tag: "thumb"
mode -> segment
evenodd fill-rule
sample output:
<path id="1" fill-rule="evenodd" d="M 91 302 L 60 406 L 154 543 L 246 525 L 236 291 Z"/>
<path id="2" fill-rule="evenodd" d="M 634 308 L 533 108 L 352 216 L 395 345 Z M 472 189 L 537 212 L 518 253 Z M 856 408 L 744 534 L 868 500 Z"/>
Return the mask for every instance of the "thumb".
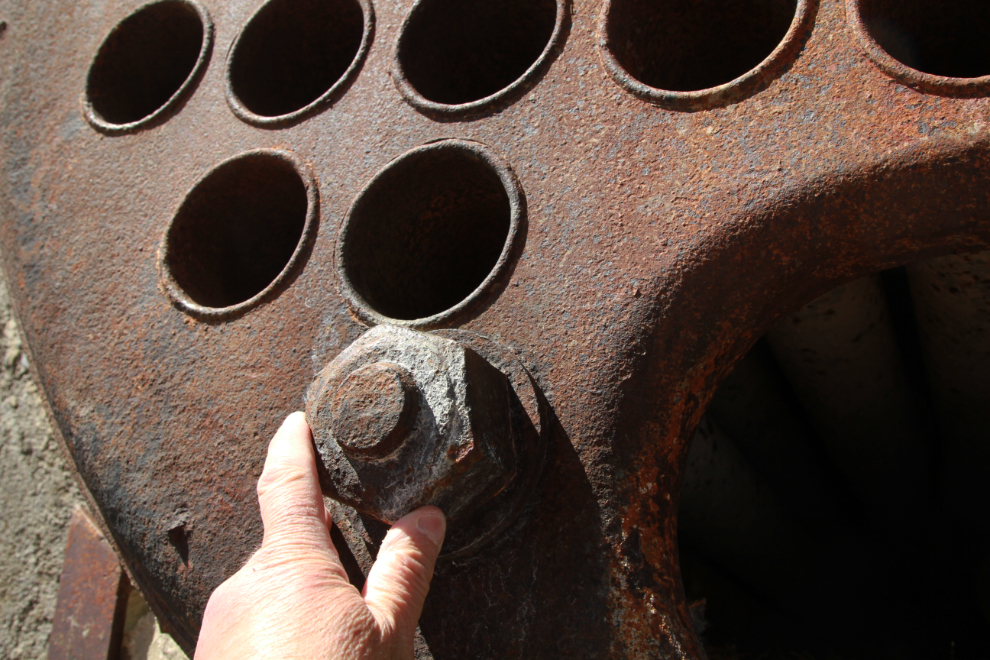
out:
<path id="1" fill-rule="evenodd" d="M 333 547 L 326 524 L 326 513 L 319 484 L 310 430 L 302 412 L 295 412 L 287 417 L 270 443 L 264 469 L 257 486 L 260 509 L 264 527 L 263 548 L 286 545 L 316 547 L 322 550 Z"/>
<path id="2" fill-rule="evenodd" d="M 397 635 L 399 644 L 411 644 L 433 574 L 435 563 L 442 547 L 446 526 L 444 514 L 437 507 L 427 506 L 408 514 L 393 525 L 386 537 L 370 572 L 364 590 L 365 602 L 374 614 L 383 632 Z"/>

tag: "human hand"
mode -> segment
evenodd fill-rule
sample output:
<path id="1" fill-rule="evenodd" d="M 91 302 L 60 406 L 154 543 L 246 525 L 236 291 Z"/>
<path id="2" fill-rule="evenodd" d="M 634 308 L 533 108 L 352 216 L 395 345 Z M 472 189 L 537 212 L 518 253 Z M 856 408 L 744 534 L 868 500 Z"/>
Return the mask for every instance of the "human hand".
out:
<path id="1" fill-rule="evenodd" d="M 258 487 L 258 497 L 265 530 L 262 546 L 241 569 L 216 589 L 207 604 L 194 660 L 246 660 L 280 658 L 393 660 L 413 658 L 413 638 L 447 526 L 442 512 L 435 507 L 423 507 L 400 519 L 387 534 L 362 593 L 351 585 L 328 533 L 331 519 L 325 507 L 319 483 L 309 427 L 302 412 L 290 414 L 272 440 Z"/>

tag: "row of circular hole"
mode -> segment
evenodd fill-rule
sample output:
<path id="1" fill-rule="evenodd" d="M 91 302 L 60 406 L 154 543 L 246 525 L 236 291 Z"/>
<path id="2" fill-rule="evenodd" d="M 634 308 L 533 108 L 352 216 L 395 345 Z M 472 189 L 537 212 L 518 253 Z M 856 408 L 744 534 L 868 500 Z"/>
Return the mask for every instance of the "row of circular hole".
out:
<path id="1" fill-rule="evenodd" d="M 813 23 L 817 0 L 606 0 L 601 14 L 601 56 L 613 78 L 632 93 L 670 108 L 695 109 L 737 99 L 759 88 L 800 49 Z M 558 47 L 568 26 L 569 0 L 417 0 L 406 19 L 395 48 L 393 78 L 411 104 L 428 113 L 461 115 L 482 110 L 522 90 Z M 280 125 L 304 117 L 332 102 L 355 75 L 369 47 L 375 21 L 370 0 L 270 0 L 255 13 L 231 47 L 226 80 L 228 101 L 238 117 L 257 125 Z M 123 132 L 150 124 L 182 100 L 200 76 L 212 49 L 212 24 L 206 10 L 194 0 L 156 0 L 139 8 L 115 27 L 100 47 L 89 72 L 85 102 L 87 118 L 102 131 Z M 868 56 L 888 74 L 924 91 L 962 95 L 985 93 L 990 86 L 990 1 L 959 0 L 946 7 L 930 0 L 847 0 L 851 23 Z"/>
<path id="2" fill-rule="evenodd" d="M 414 149 L 385 166 L 360 193 L 340 229 L 335 256 L 341 291 L 355 312 L 369 323 L 391 322 L 422 327 L 434 326 L 471 309 L 501 285 L 513 257 L 518 254 L 525 227 L 525 200 L 510 166 L 481 144 L 462 140 L 443 140 Z M 234 317 L 276 295 L 295 276 L 312 246 L 319 222 L 317 183 L 306 165 L 288 151 L 257 150 L 228 159 L 209 172 L 188 194 L 167 228 L 160 256 L 160 272 L 165 290 L 178 307 L 198 317 L 218 320 Z"/>
<path id="3" fill-rule="evenodd" d="M 396 47 L 395 81 L 408 100 L 423 111 L 463 114 L 493 103 L 518 91 L 546 60 L 564 31 L 569 6 L 566 0 L 418 0 L 408 15 Z M 374 28 L 374 12 L 369 0 L 270 0 L 253 15 L 231 46 L 226 75 L 227 100 L 235 113 L 246 122 L 262 126 L 279 126 L 302 118 L 330 104 L 352 80 L 367 53 Z M 156 0 L 139 8 L 115 27 L 102 44 L 90 68 L 84 105 L 89 122 L 106 132 L 126 132 L 151 124 L 180 102 L 199 78 L 211 53 L 213 33 L 208 11 L 195 0 Z"/>

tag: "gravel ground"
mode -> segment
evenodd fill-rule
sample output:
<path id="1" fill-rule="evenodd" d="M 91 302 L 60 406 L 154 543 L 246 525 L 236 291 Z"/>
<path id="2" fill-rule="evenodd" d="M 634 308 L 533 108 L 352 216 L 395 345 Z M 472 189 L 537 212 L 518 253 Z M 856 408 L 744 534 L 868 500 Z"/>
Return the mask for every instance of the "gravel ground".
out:
<path id="1" fill-rule="evenodd" d="M 46 658 L 52 617 L 55 609 L 68 522 L 74 507 L 83 500 L 44 412 L 41 395 L 28 370 L 27 356 L 23 353 L 19 329 L 12 316 L 6 283 L 0 280 L 0 358 L 0 512 L 0 657 L 12 660 Z M 130 660 L 185 660 L 184 656 L 169 637 L 160 633 L 154 618 L 139 595 L 130 600 L 124 657 Z"/>

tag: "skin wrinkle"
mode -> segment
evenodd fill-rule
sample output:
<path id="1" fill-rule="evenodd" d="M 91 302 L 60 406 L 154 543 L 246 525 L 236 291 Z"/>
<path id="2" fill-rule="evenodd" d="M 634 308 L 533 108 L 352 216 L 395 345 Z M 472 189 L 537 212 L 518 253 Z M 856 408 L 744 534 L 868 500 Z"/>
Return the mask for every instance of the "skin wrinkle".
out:
<path id="1" fill-rule="evenodd" d="M 426 569 L 423 562 L 418 561 L 412 557 L 400 555 L 393 558 L 383 569 L 393 576 L 394 583 L 389 590 L 382 592 L 376 589 L 365 588 L 365 599 L 378 603 L 380 598 L 384 598 L 396 603 L 403 603 L 409 598 L 424 597 L 429 588 L 429 575 L 425 575 Z M 369 576 L 369 584 L 374 584 L 378 581 L 372 582 Z"/>
<path id="2" fill-rule="evenodd" d="M 433 572 L 433 564 L 406 535 L 399 533 L 399 529 L 392 529 L 386 537 L 379 555 L 379 561 L 373 566 L 363 592 L 366 601 L 373 612 L 380 612 L 382 616 L 376 617 L 384 629 L 385 623 L 393 620 L 392 613 L 400 610 L 405 602 L 424 602 Z M 402 635 L 408 631 L 399 631 Z M 391 576 L 390 582 L 387 576 Z"/>
<path id="3" fill-rule="evenodd" d="M 269 455 L 257 488 L 265 534 L 261 547 L 240 570 L 214 591 L 207 605 L 195 660 L 251 660 L 265 658 L 316 658 L 358 660 L 412 660 L 413 636 L 442 543 L 443 515 L 436 507 L 424 507 L 399 520 L 388 534 L 366 583 L 364 595 L 351 585 L 328 532 L 331 522 L 319 487 L 310 432 L 302 413 L 295 413 L 285 420 L 269 447 Z M 439 545 L 417 523 L 424 515 L 441 521 L 423 521 L 426 530 L 441 529 Z"/>

